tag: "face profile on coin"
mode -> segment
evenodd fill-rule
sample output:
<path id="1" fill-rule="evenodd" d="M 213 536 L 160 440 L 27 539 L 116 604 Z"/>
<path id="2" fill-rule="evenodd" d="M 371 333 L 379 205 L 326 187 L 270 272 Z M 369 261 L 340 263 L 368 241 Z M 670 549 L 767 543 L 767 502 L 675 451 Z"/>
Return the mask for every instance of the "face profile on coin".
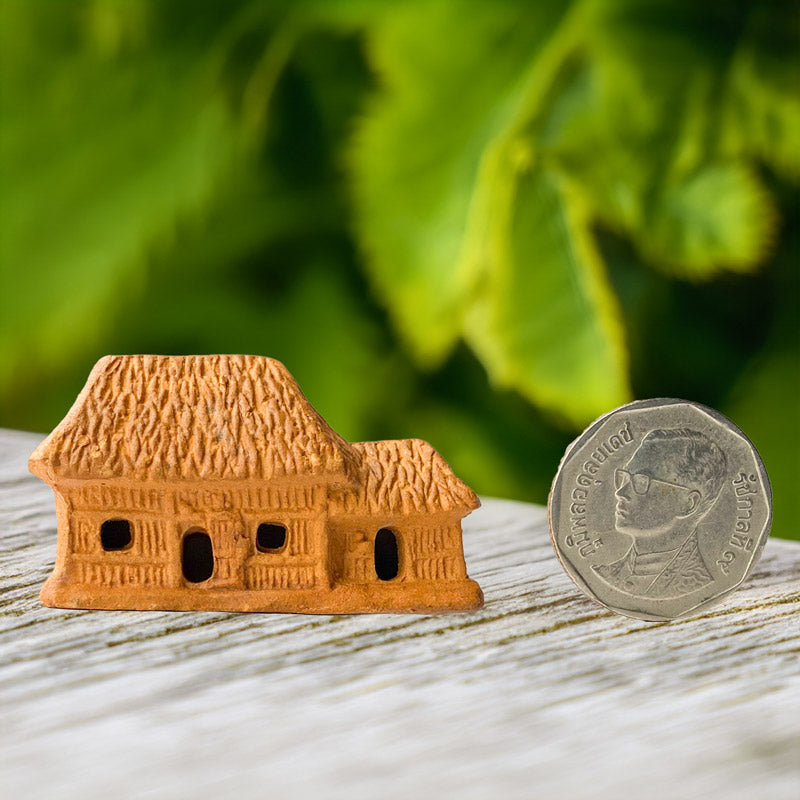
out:
<path id="1" fill-rule="evenodd" d="M 738 586 L 752 569 L 768 537 L 771 514 L 771 494 L 766 471 L 753 445 L 733 423 L 715 411 L 689 401 L 662 399 L 632 402 L 596 420 L 567 450 L 554 481 L 548 504 L 551 536 L 558 558 L 573 581 L 592 598 L 618 613 L 645 619 L 666 620 L 684 616 L 713 604 Z"/>

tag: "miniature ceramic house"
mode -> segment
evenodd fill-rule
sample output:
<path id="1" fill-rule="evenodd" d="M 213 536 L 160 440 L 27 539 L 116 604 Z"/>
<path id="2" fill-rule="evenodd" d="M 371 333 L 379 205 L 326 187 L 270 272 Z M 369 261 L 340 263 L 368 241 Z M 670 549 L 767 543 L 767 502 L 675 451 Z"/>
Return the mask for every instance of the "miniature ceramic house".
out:
<path id="1" fill-rule="evenodd" d="M 98 362 L 69 414 L 30 457 L 30 470 L 53 487 L 56 496 L 58 531 L 56 566 L 40 593 L 43 603 L 57 607 L 318 612 L 475 610 L 483 603 L 479 586 L 467 577 L 462 549 L 461 519 L 480 503 L 429 444 L 416 440 L 350 444 L 333 431 L 315 411 L 283 365 L 263 356 L 109 356 Z"/>

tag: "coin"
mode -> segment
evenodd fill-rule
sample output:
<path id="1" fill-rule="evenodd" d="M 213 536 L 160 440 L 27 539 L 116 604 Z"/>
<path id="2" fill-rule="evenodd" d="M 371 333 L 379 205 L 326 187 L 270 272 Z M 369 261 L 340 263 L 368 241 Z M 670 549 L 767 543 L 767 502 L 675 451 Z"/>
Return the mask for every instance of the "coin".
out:
<path id="1" fill-rule="evenodd" d="M 638 401 L 622 406 L 597 419 L 567 448 L 554 480 L 548 502 L 550 533 L 556 553 L 567 574 L 591 598 L 619 614 L 650 620 L 670 620 L 697 612 L 721 600 L 745 580 L 760 556 L 769 534 L 772 506 L 769 478 L 755 447 L 738 427 L 718 412 L 694 402 L 664 398 Z"/>

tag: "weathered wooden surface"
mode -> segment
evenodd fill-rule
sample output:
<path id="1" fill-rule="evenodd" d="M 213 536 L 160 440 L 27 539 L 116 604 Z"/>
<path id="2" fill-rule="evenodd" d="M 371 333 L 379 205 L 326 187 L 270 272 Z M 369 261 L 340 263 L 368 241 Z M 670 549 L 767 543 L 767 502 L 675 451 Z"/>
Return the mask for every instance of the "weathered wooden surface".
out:
<path id="1" fill-rule="evenodd" d="M 52 492 L 26 472 L 26 458 L 41 437 L 0 431 L 0 796 L 4 798 L 375 797 L 626 797 L 792 798 L 800 794 L 800 544 L 772 540 L 747 584 L 710 613 L 678 622 L 655 624 L 618 617 L 585 599 L 559 568 L 547 535 L 543 508 L 492 499 L 464 522 L 468 569 L 484 588 L 487 604 L 481 612 L 446 616 L 308 616 L 207 613 L 58 611 L 40 606 L 37 594 L 55 559 L 55 518 Z"/>

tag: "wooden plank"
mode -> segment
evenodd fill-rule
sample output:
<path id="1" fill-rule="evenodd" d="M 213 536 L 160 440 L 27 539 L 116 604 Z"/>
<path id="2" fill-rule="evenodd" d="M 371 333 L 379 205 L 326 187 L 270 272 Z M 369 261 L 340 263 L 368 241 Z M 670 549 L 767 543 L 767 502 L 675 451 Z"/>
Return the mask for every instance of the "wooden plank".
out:
<path id="1" fill-rule="evenodd" d="M 800 595 L 800 544 L 771 540 L 750 581 L 721 605 L 698 617 L 660 625 L 618 617 L 585 599 L 557 565 L 547 534 L 544 508 L 490 499 L 466 521 L 464 541 L 469 572 L 483 586 L 487 606 L 477 613 L 441 616 L 318 616 L 206 613 L 61 611 L 42 607 L 36 597 L 55 556 L 55 514 L 51 489 L 26 473 L 26 458 L 41 437 L 2 430 L 0 446 L 0 796 L 9 798 L 180 797 L 405 797 L 629 797 L 797 798 L 800 793 Z"/>

